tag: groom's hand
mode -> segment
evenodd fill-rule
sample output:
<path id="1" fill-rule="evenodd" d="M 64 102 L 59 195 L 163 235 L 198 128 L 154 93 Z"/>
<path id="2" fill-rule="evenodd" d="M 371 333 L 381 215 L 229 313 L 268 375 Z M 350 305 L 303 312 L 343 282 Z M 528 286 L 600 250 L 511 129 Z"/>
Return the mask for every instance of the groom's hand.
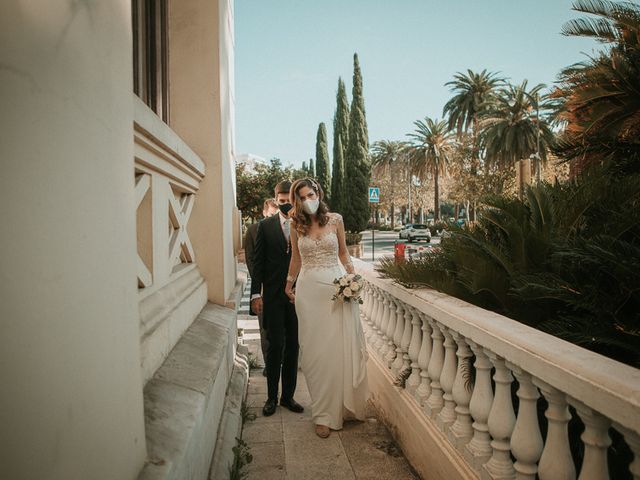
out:
<path id="1" fill-rule="evenodd" d="M 290 303 L 295 304 L 295 292 L 292 290 L 285 290 L 285 293 L 289 299 Z"/>
<path id="2" fill-rule="evenodd" d="M 251 300 L 251 307 L 252 311 L 259 315 L 262 314 L 263 310 L 263 301 L 261 297 Z"/>

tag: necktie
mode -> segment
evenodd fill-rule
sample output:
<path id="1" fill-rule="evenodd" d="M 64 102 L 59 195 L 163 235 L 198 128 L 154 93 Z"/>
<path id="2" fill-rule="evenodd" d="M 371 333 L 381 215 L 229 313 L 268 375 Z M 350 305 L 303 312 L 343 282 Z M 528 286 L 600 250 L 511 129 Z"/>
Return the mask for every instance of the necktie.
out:
<path id="1" fill-rule="evenodd" d="M 288 243 L 290 240 L 290 224 L 291 220 L 289 219 L 288 219 L 284 221 L 283 226 L 283 230 L 285 237 Z"/>

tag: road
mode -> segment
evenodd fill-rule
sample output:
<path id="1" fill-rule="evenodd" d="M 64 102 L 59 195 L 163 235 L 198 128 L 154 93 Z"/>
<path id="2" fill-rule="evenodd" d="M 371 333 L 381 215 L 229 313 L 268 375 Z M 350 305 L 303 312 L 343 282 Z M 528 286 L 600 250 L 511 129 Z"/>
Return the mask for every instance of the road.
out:
<path id="1" fill-rule="evenodd" d="M 362 242 L 363 248 L 363 254 L 361 259 L 370 263 L 378 260 L 383 257 L 389 256 L 393 256 L 395 242 L 399 242 L 406 243 L 406 240 L 400 240 L 397 232 L 381 231 L 375 231 L 375 257 L 372 256 L 372 233 L 370 230 L 363 232 L 363 241 Z M 422 241 L 418 242 L 414 242 L 411 246 L 418 246 L 429 245 L 425 242 Z M 440 237 L 433 237 L 431 244 L 434 245 L 440 243 Z"/>

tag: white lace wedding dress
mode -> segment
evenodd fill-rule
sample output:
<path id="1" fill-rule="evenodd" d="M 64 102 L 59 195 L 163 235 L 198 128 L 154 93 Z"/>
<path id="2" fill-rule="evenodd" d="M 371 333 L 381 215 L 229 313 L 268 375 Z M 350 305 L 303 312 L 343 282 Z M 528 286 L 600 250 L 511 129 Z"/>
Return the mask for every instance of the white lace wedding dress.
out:
<path id="1" fill-rule="evenodd" d="M 296 309 L 299 325 L 299 339 L 302 370 L 310 393 L 313 422 L 337 430 L 342 428 L 343 420 L 353 418 L 364 419 L 368 389 L 366 371 L 366 346 L 359 315 L 359 306 L 357 302 L 331 301 L 335 289 L 332 281 L 346 273 L 338 258 L 339 247 L 336 227 L 341 218 L 338 214 L 331 214 L 328 231 L 318 238 L 298 236 L 298 246 L 302 263 L 296 286 Z"/>

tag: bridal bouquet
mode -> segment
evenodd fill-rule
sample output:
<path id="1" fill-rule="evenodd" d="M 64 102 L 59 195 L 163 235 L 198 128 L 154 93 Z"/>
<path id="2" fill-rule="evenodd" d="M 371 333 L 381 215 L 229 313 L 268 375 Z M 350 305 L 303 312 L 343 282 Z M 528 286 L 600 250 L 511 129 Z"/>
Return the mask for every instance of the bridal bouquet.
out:
<path id="1" fill-rule="evenodd" d="M 364 283 L 362 276 L 355 274 L 347 274 L 334 280 L 333 283 L 336 289 L 335 293 L 332 298 L 333 301 L 340 300 L 344 302 L 356 301 L 360 304 L 362 304 L 361 293 Z"/>

